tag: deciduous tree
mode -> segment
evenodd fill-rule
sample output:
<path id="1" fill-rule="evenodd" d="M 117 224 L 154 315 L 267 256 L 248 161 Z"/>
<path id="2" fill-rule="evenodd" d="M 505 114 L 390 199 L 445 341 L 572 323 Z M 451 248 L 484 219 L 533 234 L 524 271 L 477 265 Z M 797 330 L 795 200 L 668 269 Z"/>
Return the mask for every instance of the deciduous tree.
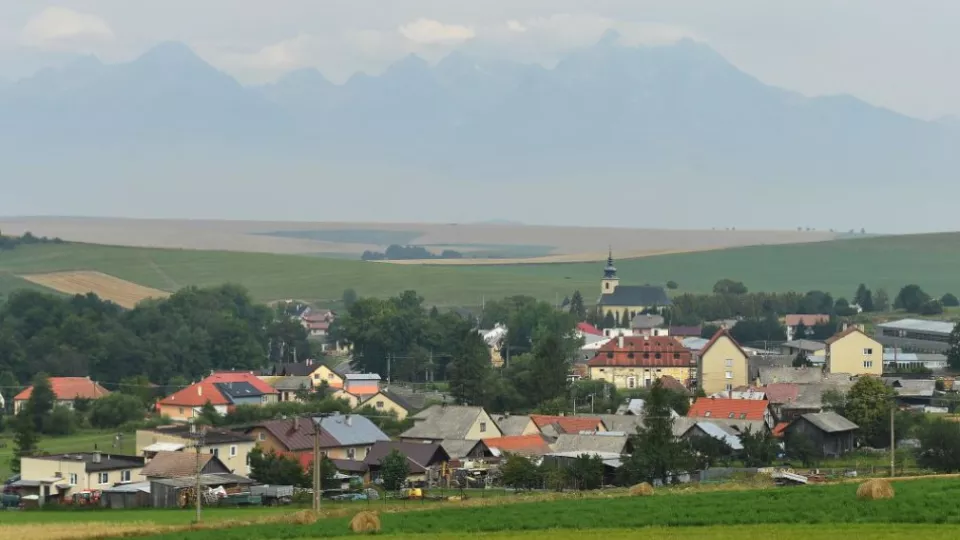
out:
<path id="1" fill-rule="evenodd" d="M 397 491 L 403 487 L 409 472 L 409 466 L 407 462 L 407 458 L 397 450 L 393 450 L 381 460 L 381 477 L 384 488 L 389 491 Z"/>
<path id="2" fill-rule="evenodd" d="M 851 388 L 847 395 L 843 416 L 859 426 L 858 438 L 868 445 L 875 447 L 886 447 L 889 443 L 888 436 L 889 412 L 892 406 L 895 395 L 892 389 L 886 386 L 880 379 L 868 376 L 863 376 Z"/>
<path id="3" fill-rule="evenodd" d="M 644 426 L 638 429 L 635 439 L 633 454 L 624 461 L 620 471 L 621 481 L 626 484 L 633 484 L 643 481 L 651 482 L 657 480 L 667 484 L 672 474 L 683 471 L 691 462 L 686 445 L 677 440 L 673 433 L 673 425 L 674 421 L 667 392 L 659 378 L 654 383 L 646 400 L 644 408 Z"/>
<path id="4" fill-rule="evenodd" d="M 930 296 L 923 291 L 918 285 L 910 284 L 902 288 L 898 294 L 894 302 L 894 309 L 902 309 L 911 313 L 919 313 L 922 307 L 931 300 Z"/>

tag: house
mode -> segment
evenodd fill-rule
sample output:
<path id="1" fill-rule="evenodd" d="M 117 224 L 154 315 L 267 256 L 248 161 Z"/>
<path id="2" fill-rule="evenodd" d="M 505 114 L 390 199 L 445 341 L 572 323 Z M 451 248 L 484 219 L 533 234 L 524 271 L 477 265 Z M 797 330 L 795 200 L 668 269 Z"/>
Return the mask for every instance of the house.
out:
<path id="1" fill-rule="evenodd" d="M 328 387 L 332 389 L 339 389 L 343 387 L 343 379 L 342 375 L 336 372 L 334 368 L 325 364 L 312 359 L 308 359 L 300 363 L 282 363 L 276 364 L 264 375 L 281 376 L 309 377 L 313 388 L 320 387 L 325 380 Z"/>
<path id="2" fill-rule="evenodd" d="M 504 341 L 508 333 L 507 327 L 498 323 L 491 330 L 482 329 L 478 330 L 488 349 L 491 365 L 496 368 L 501 368 L 504 364 L 504 360 L 501 352 Z"/>
<path id="3" fill-rule="evenodd" d="M 246 433 L 255 438 L 258 446 L 265 452 L 274 452 L 296 458 L 307 469 L 313 461 L 314 440 L 316 436 L 316 428 L 319 423 L 319 446 L 321 454 L 331 459 L 350 460 L 358 461 L 364 459 L 375 443 L 382 441 L 389 441 L 389 437 L 368 419 L 362 416 L 334 414 L 326 417 L 305 417 L 264 421 L 246 429 Z"/>
<path id="4" fill-rule="evenodd" d="M 789 314 L 785 316 L 786 337 L 788 341 L 799 340 L 805 340 L 813 331 L 813 327 L 817 325 L 826 324 L 830 322 L 830 316 L 826 314 Z M 805 330 L 803 335 L 797 335 L 796 331 L 801 325 Z"/>
<path id="5" fill-rule="evenodd" d="M 492 457 L 495 455 L 486 444 L 484 440 L 468 440 L 448 439 L 440 442 L 440 445 L 450 458 L 451 462 L 470 460 L 478 460 Z"/>
<path id="6" fill-rule="evenodd" d="M 370 407 L 379 413 L 384 414 L 395 413 L 398 420 L 405 420 L 414 410 L 413 406 L 402 396 L 385 388 L 375 394 L 368 397 L 355 408 Z"/>
<path id="7" fill-rule="evenodd" d="M 540 434 L 540 430 L 530 417 L 529 415 L 516 415 L 504 414 L 502 415 L 494 415 L 493 418 L 504 437 L 510 436 L 529 435 Z"/>
<path id="8" fill-rule="evenodd" d="M 691 352 L 674 339 L 664 336 L 619 336 L 605 344 L 588 364 L 590 379 L 609 382 L 619 388 L 630 389 L 650 387 L 656 379 L 666 375 L 683 382 L 692 381 L 692 372 L 696 366 Z"/>
<path id="9" fill-rule="evenodd" d="M 769 402 L 765 400 L 749 400 L 722 398 L 699 398 L 690 406 L 687 416 L 691 418 L 710 420 L 748 421 L 761 422 L 771 429 L 774 425 L 773 418 L 769 406 Z"/>
<path id="10" fill-rule="evenodd" d="M 667 330 L 669 336 L 681 341 L 687 338 L 700 338 L 703 331 L 701 325 L 697 325 L 695 326 L 669 326 Z"/>
<path id="11" fill-rule="evenodd" d="M 365 398 L 377 394 L 380 390 L 380 384 L 381 378 L 379 374 L 363 373 L 351 373 L 343 376 L 344 381 L 343 386 L 344 391 L 359 397 L 363 400 Z"/>
<path id="12" fill-rule="evenodd" d="M 936 393 L 936 380 L 932 379 L 920 379 L 889 377 L 883 377 L 883 382 L 888 386 L 892 388 L 896 394 L 898 403 L 902 405 L 912 405 L 917 406 L 930 405 Z"/>
<path id="13" fill-rule="evenodd" d="M 358 408 L 363 400 L 361 396 L 358 396 L 341 389 L 333 392 L 330 396 L 331 398 L 344 401 L 348 404 L 351 409 L 355 409 Z"/>
<path id="14" fill-rule="evenodd" d="M 667 329 L 663 328 L 664 324 L 664 319 L 661 315 L 640 313 L 634 317 L 631 322 L 630 327 L 633 331 L 633 335 L 662 336 L 669 335 Z"/>
<path id="15" fill-rule="evenodd" d="M 699 385 L 706 394 L 712 394 L 725 391 L 729 392 L 735 387 L 749 384 L 748 371 L 748 355 L 725 328 L 720 328 L 699 352 L 697 369 Z"/>
<path id="16" fill-rule="evenodd" d="M 188 476 L 196 476 L 199 464 L 200 474 L 228 474 L 232 472 L 217 456 L 211 453 L 204 453 L 173 451 L 161 451 L 148 461 L 142 470 L 141 475 L 148 480 L 163 478 L 178 478 Z"/>
<path id="17" fill-rule="evenodd" d="M 627 415 L 642 416 L 645 405 L 645 400 L 638 398 L 628 398 L 624 403 L 619 406 L 616 412 L 617 415 Z"/>
<path id="18" fill-rule="evenodd" d="M 597 305 L 603 317 L 610 315 L 618 322 L 623 321 L 625 313 L 628 319 L 634 318 L 637 314 L 671 305 L 671 300 L 662 286 L 645 285 L 637 286 L 620 285 L 613 259 L 612 252 L 610 252 L 601 282 L 601 295 L 597 301 Z"/>
<path id="19" fill-rule="evenodd" d="M 806 436 L 812 441 L 822 456 L 827 457 L 837 457 L 855 449 L 854 432 L 860 428 L 852 422 L 834 412 L 804 414 L 784 429 L 784 438 L 789 439 L 796 436 Z"/>
<path id="20" fill-rule="evenodd" d="M 805 354 L 812 363 L 822 363 L 826 355 L 826 344 L 821 342 L 804 339 L 787 341 L 780 345 L 780 353 L 794 358 L 801 353 Z"/>
<path id="21" fill-rule="evenodd" d="M 586 453 L 611 453 L 623 455 L 631 452 L 632 448 L 627 434 L 620 432 L 582 432 L 573 434 L 560 434 L 551 446 L 553 453 L 561 453 L 578 451 Z"/>
<path id="22" fill-rule="evenodd" d="M 939 353 L 944 354 L 950 349 L 949 337 L 955 326 L 955 322 L 945 321 L 914 319 L 902 319 L 877 325 L 874 338 L 885 346 L 913 351 L 920 353 Z"/>
<path id="23" fill-rule="evenodd" d="M 555 438 L 564 433 L 573 434 L 584 432 L 603 432 L 608 430 L 601 419 L 595 416 L 564 416 L 542 415 L 531 415 L 530 417 L 542 434 L 548 437 Z"/>
<path id="24" fill-rule="evenodd" d="M 76 399 L 97 399 L 111 393 L 97 383 L 86 377 L 50 377 L 49 381 L 55 398 L 54 406 L 63 406 L 72 409 Z M 18 414 L 32 395 L 33 386 L 29 386 L 13 397 L 14 414 Z"/>
<path id="25" fill-rule="evenodd" d="M 450 457 L 439 443 L 381 441 L 375 444 L 365 458 L 364 462 L 369 469 L 371 481 L 376 482 L 379 478 L 383 459 L 395 450 L 406 458 L 409 470 L 407 480 L 413 483 L 427 482 L 439 479 L 445 466 L 451 459 Z"/>
<path id="26" fill-rule="evenodd" d="M 576 328 L 577 337 L 583 338 L 586 336 L 590 336 L 603 337 L 603 331 L 599 329 L 595 326 L 589 323 L 585 322 L 577 323 Z"/>
<path id="27" fill-rule="evenodd" d="M 760 387 L 765 394 L 775 418 L 782 419 L 782 406 L 798 402 L 800 391 L 800 385 L 789 383 L 773 383 L 766 386 Z"/>
<path id="28" fill-rule="evenodd" d="M 740 434 L 729 426 L 715 422 L 702 420 L 695 423 L 680 437 L 683 440 L 690 440 L 697 437 L 711 437 L 722 441 L 733 450 L 738 451 L 743 449 Z"/>
<path id="29" fill-rule="evenodd" d="M 609 432 L 614 432 L 625 433 L 629 435 L 633 435 L 637 433 L 638 428 L 643 427 L 642 408 L 639 415 L 603 414 L 595 415 L 600 418 Z M 675 416 L 677 412 L 671 411 Z"/>
<path id="30" fill-rule="evenodd" d="M 826 341 L 826 372 L 831 373 L 844 373 L 852 375 L 866 375 L 881 376 L 883 368 L 883 346 L 856 326 L 851 326 Z"/>
<path id="31" fill-rule="evenodd" d="M 85 490 L 100 490 L 115 484 L 141 481 L 144 457 L 120 455 L 97 452 L 78 452 L 26 457 L 21 458 L 20 480 L 11 485 L 27 493 L 40 495 L 41 503 L 53 499 L 59 500 Z"/>
<path id="32" fill-rule="evenodd" d="M 299 402 L 302 400 L 298 397 L 304 393 L 313 393 L 313 386 L 310 377 L 306 376 L 260 376 L 261 380 L 272 386 L 278 393 L 278 402 Z"/>
<path id="33" fill-rule="evenodd" d="M 150 459 L 162 452 L 174 451 L 193 454 L 199 440 L 201 453 L 216 456 L 233 473 L 245 475 L 250 473 L 248 456 L 255 446 L 254 438 L 243 433 L 220 428 L 204 428 L 201 437 L 192 432 L 189 425 L 176 425 L 137 430 L 135 443 L 137 455 Z"/>
<path id="34" fill-rule="evenodd" d="M 479 440 L 499 437 L 503 435 L 496 423 L 482 407 L 443 405 L 434 405 L 413 416 L 416 424 L 398 437 L 403 441 L 438 442 L 451 439 L 462 440 Z"/>
<path id="35" fill-rule="evenodd" d="M 484 441 L 493 454 L 497 456 L 502 456 L 508 454 L 514 454 L 526 456 L 541 456 L 551 452 L 551 447 L 541 434 L 537 433 L 536 434 L 520 435 L 513 435 L 489 439 Z"/>
<path id="36" fill-rule="evenodd" d="M 157 405 L 157 412 L 179 422 L 188 422 L 200 416 L 204 404 L 210 403 L 219 414 L 223 415 L 240 405 L 262 405 L 277 402 L 279 392 L 251 372 L 215 372 L 209 376 L 160 400 Z"/>
<path id="37" fill-rule="evenodd" d="M 330 326 L 334 321 L 336 316 L 334 312 L 330 310 L 316 310 L 309 308 L 300 315 L 301 325 L 306 329 L 310 338 L 325 340 L 329 330 Z"/>

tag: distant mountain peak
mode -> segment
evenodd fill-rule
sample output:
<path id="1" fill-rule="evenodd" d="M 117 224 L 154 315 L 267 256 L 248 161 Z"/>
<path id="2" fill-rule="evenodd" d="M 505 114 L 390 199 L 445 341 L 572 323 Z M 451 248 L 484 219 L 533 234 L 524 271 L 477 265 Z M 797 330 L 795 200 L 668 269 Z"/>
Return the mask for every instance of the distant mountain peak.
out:
<path id="1" fill-rule="evenodd" d="M 142 54 L 136 61 L 143 62 L 167 65 L 172 65 L 188 63 L 206 63 L 187 45 L 181 42 L 171 41 L 159 43 Z"/>
<path id="2" fill-rule="evenodd" d="M 610 28 L 604 32 L 597 43 L 597 46 L 606 47 L 619 46 L 623 35 L 618 31 L 612 28 Z"/>

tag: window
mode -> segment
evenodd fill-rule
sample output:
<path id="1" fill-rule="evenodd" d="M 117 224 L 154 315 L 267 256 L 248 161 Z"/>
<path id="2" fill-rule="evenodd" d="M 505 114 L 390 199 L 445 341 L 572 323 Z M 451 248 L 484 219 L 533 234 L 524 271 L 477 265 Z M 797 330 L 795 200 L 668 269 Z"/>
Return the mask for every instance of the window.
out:
<path id="1" fill-rule="evenodd" d="M 382 400 L 378 400 L 376 403 L 376 408 L 379 409 L 383 409 L 384 407 L 384 403 Z"/>
<path id="2" fill-rule="evenodd" d="M 866 368 L 872 368 L 873 364 L 873 362 L 871 361 L 863 361 L 863 367 Z"/>
<path id="3" fill-rule="evenodd" d="M 237 456 L 238 451 L 238 447 L 235 445 L 231 445 L 229 450 L 229 454 L 231 458 Z"/>
<path id="4" fill-rule="evenodd" d="M 630 389 L 636 388 L 636 378 L 634 377 L 628 377 L 627 380 L 627 387 Z"/>
<path id="5" fill-rule="evenodd" d="M 105 472 L 103 472 L 98 474 L 98 483 L 102 485 L 108 484 L 109 482 L 109 474 Z"/>
<path id="6" fill-rule="evenodd" d="M 314 380 L 319 380 L 321 378 L 320 374 L 315 373 L 313 376 Z"/>
<path id="7" fill-rule="evenodd" d="M 657 352 L 659 353 L 655 353 L 655 357 L 656 359 L 660 359 L 662 357 L 661 353 Z"/>
<path id="8" fill-rule="evenodd" d="M 680 357 L 680 353 L 675 352 L 674 354 L 673 352 L 673 358 L 675 359 L 679 359 Z"/>
<path id="9" fill-rule="evenodd" d="M 78 475 L 75 473 L 70 473 L 69 476 L 69 484 L 72 485 L 77 485 L 78 483 Z"/>
<path id="10" fill-rule="evenodd" d="M 180 415 L 184 414 L 184 408 L 180 407 L 178 411 Z"/>
<path id="11" fill-rule="evenodd" d="M 209 453 L 215 456 L 215 457 L 219 457 L 219 450 L 216 448 L 211 448 Z"/>
<path id="12" fill-rule="evenodd" d="M 733 374 L 732 371 L 726 371 L 725 374 L 725 378 L 727 379 L 731 379 L 733 378 Z"/>
<path id="13" fill-rule="evenodd" d="M 725 387 L 725 391 L 729 392 L 732 391 L 732 384 L 727 384 Z"/>
<path id="14" fill-rule="evenodd" d="M 355 458 L 355 449 L 353 448 L 348 448 L 346 453 L 347 455 L 347 459 L 352 460 L 356 459 Z"/>
<path id="15" fill-rule="evenodd" d="M 264 432 L 260 432 L 258 435 L 258 440 L 261 441 L 265 441 L 266 439 L 266 433 Z"/>
<path id="16" fill-rule="evenodd" d="M 730 419 L 733 419 L 735 417 L 735 413 L 734 412 L 730 412 L 728 415 L 729 420 Z"/>
<path id="17" fill-rule="evenodd" d="M 871 348 L 864 348 L 863 350 L 863 354 L 866 355 L 872 355 L 873 353 L 873 349 Z"/>
<path id="18" fill-rule="evenodd" d="M 606 354 L 607 358 L 612 359 L 614 355 L 613 356 L 613 352 L 607 352 Z"/>
<path id="19" fill-rule="evenodd" d="M 726 359 L 725 362 L 725 367 L 730 368 L 734 367 L 733 366 L 733 359 Z"/>
<path id="20" fill-rule="evenodd" d="M 706 411 L 704 414 L 705 417 L 710 417 L 711 415 L 711 411 Z"/>
<path id="21" fill-rule="evenodd" d="M 480 431 L 481 433 L 485 433 L 486 431 L 486 427 L 487 427 L 485 422 L 480 422 Z"/>
<path id="22" fill-rule="evenodd" d="M 603 368 L 599 368 L 599 372 L 603 373 L 604 371 L 605 373 L 605 369 Z"/>
<path id="23" fill-rule="evenodd" d="M 121 471 L 120 480 L 122 482 L 130 482 L 131 478 L 131 471 L 127 470 L 123 471 Z"/>
<path id="24" fill-rule="evenodd" d="M 609 289 L 609 282 L 605 282 L 604 284 L 604 288 L 607 289 Z"/>
<path id="25" fill-rule="evenodd" d="M 333 373 L 329 373 L 327 377 L 329 381 L 334 379 L 334 375 Z"/>

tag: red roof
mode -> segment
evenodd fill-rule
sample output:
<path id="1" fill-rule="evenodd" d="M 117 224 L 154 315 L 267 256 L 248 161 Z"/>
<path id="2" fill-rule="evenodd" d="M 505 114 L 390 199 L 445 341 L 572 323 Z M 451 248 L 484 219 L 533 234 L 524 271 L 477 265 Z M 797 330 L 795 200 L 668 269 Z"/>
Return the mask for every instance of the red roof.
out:
<path id="1" fill-rule="evenodd" d="M 830 319 L 830 316 L 825 314 L 789 314 L 785 316 L 785 325 L 789 327 L 796 327 L 802 322 L 804 326 L 811 327 L 820 324 L 828 323 Z"/>
<path id="2" fill-rule="evenodd" d="M 571 416 L 531 415 L 531 419 L 539 429 L 552 424 L 556 424 L 564 433 L 573 434 L 577 434 L 583 431 L 596 431 L 602 423 L 602 419 L 595 417 Z"/>
<path id="3" fill-rule="evenodd" d="M 613 366 L 630 367 L 691 367 L 693 363 L 692 352 L 675 339 L 667 336 L 625 336 L 613 338 L 601 347 L 595 357 L 588 362 L 588 366 L 595 367 Z"/>
<path id="4" fill-rule="evenodd" d="M 483 440 L 489 449 L 497 448 L 502 452 L 516 453 L 519 454 L 542 455 L 550 452 L 551 448 L 540 434 L 532 434 L 528 435 L 508 436 Z"/>
<path id="5" fill-rule="evenodd" d="M 701 357 L 722 337 L 727 337 L 745 357 L 749 356 L 742 348 L 738 342 L 732 337 L 726 328 L 720 328 L 702 348 L 699 353 Z"/>
<path id="6" fill-rule="evenodd" d="M 791 424 L 788 422 L 780 422 L 773 428 L 772 433 L 772 437 L 779 438 L 783 437 L 785 429 Z"/>
<path id="7" fill-rule="evenodd" d="M 769 402 L 765 400 L 755 400 L 720 398 L 700 398 L 695 401 L 689 410 L 687 416 L 693 418 L 706 418 L 760 421 L 764 420 Z"/>
<path id="8" fill-rule="evenodd" d="M 193 407 L 202 406 L 208 401 L 213 405 L 227 405 L 231 403 L 214 384 L 221 383 L 237 383 L 241 382 L 248 383 L 263 394 L 277 394 L 277 390 L 258 377 L 249 372 L 215 372 L 206 378 L 159 401 L 159 405 L 178 406 L 188 406 Z"/>
<path id="9" fill-rule="evenodd" d="M 259 391 L 265 394 L 277 394 L 277 390 L 251 372 L 241 372 L 225 371 L 223 372 L 215 372 L 200 382 L 221 383 L 231 383 L 244 382 L 248 383 Z"/>
<path id="10" fill-rule="evenodd" d="M 603 332 L 590 323 L 582 322 L 577 324 L 577 329 L 583 333 L 592 335 L 603 336 Z"/>
<path id="11" fill-rule="evenodd" d="M 771 403 L 779 404 L 788 403 L 796 401 L 799 395 L 799 385 L 791 383 L 772 383 L 762 387 L 762 389 Z"/>
<path id="12" fill-rule="evenodd" d="M 97 383 L 85 377 L 51 377 L 49 380 L 52 390 L 57 400 L 65 401 L 79 398 L 88 399 L 97 399 L 110 393 L 104 388 Z M 30 386 L 15 396 L 13 401 L 28 400 L 32 394 L 33 386 Z"/>

